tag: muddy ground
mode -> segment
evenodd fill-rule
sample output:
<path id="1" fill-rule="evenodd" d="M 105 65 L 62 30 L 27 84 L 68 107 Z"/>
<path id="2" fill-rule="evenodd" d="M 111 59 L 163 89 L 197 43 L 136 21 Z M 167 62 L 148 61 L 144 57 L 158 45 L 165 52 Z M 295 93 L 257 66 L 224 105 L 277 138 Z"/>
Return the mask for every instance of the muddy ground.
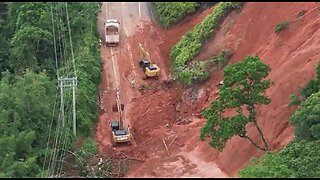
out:
<path id="1" fill-rule="evenodd" d="M 147 4 L 105 3 L 101 13 L 98 18 L 99 32 L 102 40 L 104 39 L 103 30 L 103 21 L 107 18 L 119 18 L 122 25 L 122 36 L 120 46 L 115 48 L 108 48 L 101 45 L 101 58 L 104 64 L 102 72 L 103 76 L 101 84 L 101 111 L 96 130 L 96 140 L 98 144 L 99 153 L 103 156 L 107 156 L 112 150 L 110 143 L 110 131 L 108 122 L 113 118 L 117 118 L 117 114 L 111 111 L 111 107 L 115 100 L 116 87 L 120 87 L 121 97 L 122 102 L 125 106 L 125 124 L 130 126 L 134 133 L 134 143 L 130 146 L 115 147 L 116 149 L 132 157 L 141 159 L 144 161 L 131 161 L 126 177 L 234 177 L 238 171 L 246 165 L 253 156 L 258 157 L 264 154 L 248 142 L 237 137 L 232 138 L 221 153 L 210 147 L 207 142 L 200 142 L 199 131 L 205 121 L 200 114 L 216 98 L 219 82 L 224 78 L 221 70 L 213 73 L 207 82 L 183 88 L 179 83 L 165 83 L 170 77 L 170 69 L 169 50 L 186 32 L 190 30 L 215 8 L 213 7 L 203 12 L 199 12 L 170 29 L 162 30 L 152 19 Z M 270 65 L 271 70 L 269 77 L 274 83 L 267 93 L 272 101 L 268 106 L 258 106 L 258 121 L 268 142 L 273 150 L 278 150 L 287 144 L 293 137 L 293 128 L 288 123 L 288 118 L 297 107 L 288 107 L 289 95 L 297 91 L 299 86 L 304 86 L 308 80 L 314 77 L 316 64 L 319 62 L 318 53 L 320 49 L 319 40 L 320 36 L 318 3 L 256 3 L 250 2 L 245 4 L 241 12 L 233 12 L 225 19 L 220 28 L 208 41 L 195 59 L 201 60 L 209 58 L 225 49 L 231 50 L 233 54 L 230 63 L 238 62 L 248 55 L 258 55 L 264 63 Z M 142 43 L 150 54 L 151 60 L 161 68 L 159 79 L 142 80 L 143 73 L 138 66 L 139 57 L 138 43 Z M 277 34 L 273 33 L 275 26 L 285 20 L 289 21 L 288 29 Z M 259 142 L 259 134 L 248 125 L 248 135 Z M 297 14 L 302 10 L 306 10 L 306 14 L 298 18 Z M 131 84 L 131 79 L 135 79 L 135 85 Z M 168 151 L 164 148 L 166 143 Z"/>

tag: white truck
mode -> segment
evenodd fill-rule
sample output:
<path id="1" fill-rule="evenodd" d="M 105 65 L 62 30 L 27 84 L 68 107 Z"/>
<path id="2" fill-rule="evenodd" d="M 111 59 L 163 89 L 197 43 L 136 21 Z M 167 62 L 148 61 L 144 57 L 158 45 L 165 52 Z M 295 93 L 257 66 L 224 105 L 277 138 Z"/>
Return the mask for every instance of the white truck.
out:
<path id="1" fill-rule="evenodd" d="M 105 30 L 106 46 L 118 46 L 119 42 L 119 28 L 120 22 L 118 20 L 114 19 L 109 19 L 104 23 L 105 27 Z"/>

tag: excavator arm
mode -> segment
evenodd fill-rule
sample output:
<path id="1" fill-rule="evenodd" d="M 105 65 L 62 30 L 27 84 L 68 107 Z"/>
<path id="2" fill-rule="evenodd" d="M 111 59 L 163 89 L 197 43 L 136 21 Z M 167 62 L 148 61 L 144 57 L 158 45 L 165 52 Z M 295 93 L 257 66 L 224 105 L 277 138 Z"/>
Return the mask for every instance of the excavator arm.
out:
<path id="1" fill-rule="evenodd" d="M 118 88 L 117 91 L 117 97 L 116 102 L 117 106 L 117 110 L 119 114 L 119 121 L 120 129 L 124 128 L 123 127 L 122 112 L 122 105 L 120 99 L 120 92 Z"/>
<path id="2" fill-rule="evenodd" d="M 150 61 L 150 57 L 148 52 L 144 49 L 142 44 L 140 42 L 139 44 L 138 48 L 139 46 L 140 58 L 145 59 Z"/>

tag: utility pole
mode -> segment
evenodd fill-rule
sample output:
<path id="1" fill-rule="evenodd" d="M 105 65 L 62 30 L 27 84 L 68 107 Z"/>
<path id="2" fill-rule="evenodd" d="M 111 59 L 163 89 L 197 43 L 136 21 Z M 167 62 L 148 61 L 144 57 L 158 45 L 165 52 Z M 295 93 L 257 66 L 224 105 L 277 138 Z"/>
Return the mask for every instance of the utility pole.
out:
<path id="1" fill-rule="evenodd" d="M 77 77 L 74 77 L 76 78 L 72 81 L 73 85 L 72 83 L 73 87 L 72 85 L 73 89 L 73 130 L 75 137 L 76 135 L 76 97 L 75 92 L 77 84 Z"/>
<path id="2" fill-rule="evenodd" d="M 76 135 L 76 91 L 77 81 L 77 77 L 68 78 L 62 77 L 61 77 L 57 80 L 59 81 L 59 85 L 61 92 L 61 98 L 62 114 L 63 118 L 64 116 L 64 95 L 63 97 L 64 92 L 64 88 L 67 87 L 72 87 L 73 97 L 72 101 L 73 111 L 73 130 L 75 137 Z M 63 119 L 63 128 L 64 126 L 64 117 Z"/>
<path id="3" fill-rule="evenodd" d="M 61 110 L 62 123 L 62 127 L 64 127 L 65 123 L 64 114 L 64 87 L 63 89 L 64 85 L 62 80 L 59 80 L 59 84 L 61 97 L 61 108 L 62 112 Z"/>

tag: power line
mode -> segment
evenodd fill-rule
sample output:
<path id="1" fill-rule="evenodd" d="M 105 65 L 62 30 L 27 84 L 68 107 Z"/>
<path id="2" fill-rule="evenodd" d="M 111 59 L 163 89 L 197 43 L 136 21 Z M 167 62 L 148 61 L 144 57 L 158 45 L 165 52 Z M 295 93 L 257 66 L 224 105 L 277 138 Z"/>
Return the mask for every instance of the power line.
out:
<path id="1" fill-rule="evenodd" d="M 55 110 L 56 110 L 55 108 L 57 103 L 58 95 L 58 88 L 56 91 L 56 96 L 54 105 L 52 118 L 50 123 L 49 130 L 49 134 L 47 144 L 45 153 L 45 157 L 42 170 L 43 172 L 45 167 L 46 161 L 48 150 L 49 144 L 51 135 L 51 131 L 54 118 L 55 114 Z"/>
<path id="2" fill-rule="evenodd" d="M 53 152 L 50 157 L 48 169 L 47 177 L 50 177 L 51 174 L 54 174 L 54 169 L 55 163 L 56 153 L 57 147 L 59 136 L 60 126 L 61 110 L 62 107 L 60 107 L 60 112 L 58 118 L 58 122 L 56 128 L 56 133 L 54 141 L 55 141 L 54 144 Z M 51 172 L 50 174 L 50 170 L 51 168 Z"/>
<path id="3" fill-rule="evenodd" d="M 60 105 L 59 114 L 57 120 L 56 129 L 55 127 L 56 132 L 54 136 L 53 142 L 47 169 L 47 177 L 60 176 L 61 174 L 63 164 L 62 163 L 66 153 L 65 149 L 67 145 L 67 141 L 69 133 L 69 125 L 68 120 L 70 117 L 70 104 L 65 102 L 65 93 L 68 91 L 64 91 L 66 87 L 72 87 L 72 98 L 73 120 L 73 127 L 74 135 L 76 135 L 76 100 L 75 91 L 76 93 L 77 80 L 75 64 L 73 49 L 72 38 L 67 3 L 65 4 L 66 16 L 68 25 L 67 27 L 69 34 L 70 47 L 72 60 L 74 77 L 71 78 L 63 77 L 69 75 L 68 70 L 72 70 L 69 65 L 72 63 L 68 63 L 67 50 L 67 44 L 64 21 L 63 10 L 62 6 L 56 5 L 54 7 L 54 3 L 51 3 L 51 11 L 52 29 L 54 45 L 56 67 L 58 84 L 57 88 L 61 88 L 60 89 Z M 49 148 L 52 126 L 54 117 L 54 113 L 52 119 L 50 126 L 49 135 L 43 169 L 44 170 L 47 159 L 47 153 Z M 58 48 L 60 56 L 59 56 L 62 67 L 61 71 L 62 75 L 59 73 L 58 52 Z M 54 108 L 54 112 L 57 101 L 58 93 L 58 89 L 57 89 L 56 98 Z M 57 29 L 58 41 L 56 41 L 56 35 L 55 28 L 57 24 Z M 60 150 L 62 146 L 63 151 Z M 54 19 L 54 14 L 56 18 Z M 66 119 L 66 126 L 65 122 Z"/>
<path id="4" fill-rule="evenodd" d="M 68 127 L 70 126 L 68 126 L 70 121 L 67 120 L 70 120 L 70 113 L 69 116 L 65 119 L 67 119 L 66 123 L 67 121 L 67 127 L 65 128 L 65 132 L 64 141 L 62 147 L 63 152 L 61 153 L 60 160 L 60 167 L 58 164 L 58 175 L 60 175 L 62 171 L 63 163 L 65 161 L 62 161 L 65 156 L 66 152 L 67 139 L 68 139 L 69 132 L 69 128 Z M 66 111 L 67 113 L 67 110 Z"/>
<path id="5" fill-rule="evenodd" d="M 75 63 L 73 49 L 72 38 L 70 24 L 68 10 L 68 5 L 67 7 L 68 2 L 65 2 L 66 9 L 66 13 L 67 17 L 68 28 L 70 43 L 71 52 L 73 64 L 74 74 L 75 77 L 77 77 L 75 65 Z"/>
<path id="6" fill-rule="evenodd" d="M 59 15 L 60 19 L 60 21 L 59 25 L 60 23 L 61 39 L 61 47 L 63 47 L 63 54 L 64 66 L 65 64 L 64 69 L 65 73 L 64 76 L 68 75 L 70 68 L 69 66 L 70 64 L 68 60 L 67 47 L 67 43 L 66 41 L 67 37 L 65 31 L 66 29 L 64 21 L 65 23 L 65 21 L 63 17 L 63 10 L 62 6 L 59 6 L 60 16 Z"/>
<path id="7" fill-rule="evenodd" d="M 76 69 L 75 64 L 72 41 L 72 38 L 70 24 L 68 10 L 68 5 L 67 7 L 68 2 L 65 3 L 66 7 L 66 11 L 68 26 L 69 35 L 71 51 L 72 58 L 73 64 L 74 74 L 75 80 L 72 81 L 73 91 L 73 128 L 74 134 L 76 137 L 76 94 L 77 78 Z"/>
<path id="8" fill-rule="evenodd" d="M 55 31 L 54 25 L 53 14 L 53 6 L 51 2 L 51 15 L 52 19 L 51 17 L 52 23 L 52 30 L 53 34 L 54 46 L 55 58 L 56 68 L 57 78 L 59 78 L 59 73 L 58 69 L 59 69 L 58 65 L 57 50 L 56 46 Z"/>
<path id="9" fill-rule="evenodd" d="M 55 114 L 56 107 L 58 95 L 58 88 L 57 86 L 55 99 L 54 106 L 52 116 L 52 118 L 49 127 L 49 133 L 47 143 L 45 154 L 45 157 L 42 170 L 44 171 L 44 170 L 46 163 L 47 159 L 48 151 L 51 135 L 51 131 Z M 56 70 L 57 78 L 59 78 L 58 66 L 57 53 L 56 43 L 55 34 L 53 15 L 53 3 L 51 3 L 51 12 L 52 28 L 54 44 L 55 59 L 56 65 Z M 50 160 L 48 163 L 49 166 L 50 162 Z"/>

